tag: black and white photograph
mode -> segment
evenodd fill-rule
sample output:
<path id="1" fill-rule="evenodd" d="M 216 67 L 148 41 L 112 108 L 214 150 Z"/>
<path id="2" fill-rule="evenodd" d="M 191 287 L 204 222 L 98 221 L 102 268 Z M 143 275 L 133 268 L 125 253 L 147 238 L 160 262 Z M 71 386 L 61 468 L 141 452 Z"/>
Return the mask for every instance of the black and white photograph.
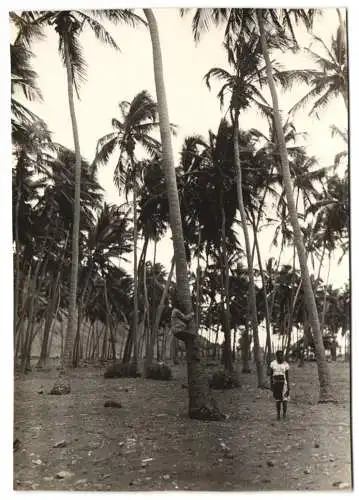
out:
<path id="1" fill-rule="evenodd" d="M 8 73 L 2 79 L 8 95 L 8 153 L 2 168 L 9 173 L 7 208 L 9 213 L 8 269 L 13 282 L 3 295 L 12 295 L 8 325 L 2 336 L 10 338 L 12 395 L 12 490 L 25 492 L 237 492 L 353 491 L 352 364 L 352 301 L 350 188 L 352 184 L 349 152 L 350 126 L 349 59 L 351 11 L 343 6 L 315 7 L 255 5 L 220 7 L 170 5 L 166 6 L 64 2 L 65 10 L 50 2 L 23 2 L 23 11 L 8 5 L 6 43 Z"/>

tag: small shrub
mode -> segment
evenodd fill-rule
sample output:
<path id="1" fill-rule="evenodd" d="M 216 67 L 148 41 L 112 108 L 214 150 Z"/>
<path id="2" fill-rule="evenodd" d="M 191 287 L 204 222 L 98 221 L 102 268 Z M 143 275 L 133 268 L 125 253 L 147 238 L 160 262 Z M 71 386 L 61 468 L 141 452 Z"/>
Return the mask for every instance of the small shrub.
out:
<path id="1" fill-rule="evenodd" d="M 171 368 L 167 365 L 163 363 L 154 363 L 147 369 L 146 374 L 146 378 L 157 380 L 171 380 L 172 378 L 172 373 Z"/>
<path id="2" fill-rule="evenodd" d="M 118 362 L 120 363 L 115 363 L 107 368 L 104 374 L 104 378 L 122 378 L 126 377 L 131 378 L 136 378 L 141 376 L 141 375 L 136 368 L 135 364 L 131 363 L 126 363 Z"/>
<path id="3" fill-rule="evenodd" d="M 231 373 L 221 370 L 213 373 L 209 381 L 210 388 L 215 389 L 230 389 L 239 387 L 240 385 L 238 378 L 236 373 Z"/>

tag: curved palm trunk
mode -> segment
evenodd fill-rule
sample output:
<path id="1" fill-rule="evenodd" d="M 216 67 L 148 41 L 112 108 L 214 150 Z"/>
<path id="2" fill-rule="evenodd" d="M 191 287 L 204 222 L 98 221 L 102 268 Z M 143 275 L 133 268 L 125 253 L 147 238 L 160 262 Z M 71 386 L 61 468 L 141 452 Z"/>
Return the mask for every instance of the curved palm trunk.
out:
<path id="1" fill-rule="evenodd" d="M 317 308 L 307 264 L 307 259 L 301 230 L 299 224 L 293 193 L 293 187 L 290 172 L 287 152 L 280 115 L 277 95 L 273 77 L 272 68 L 267 45 L 263 21 L 262 12 L 260 9 L 257 14 L 258 18 L 262 48 L 265 60 L 268 80 L 272 99 L 276 132 L 280 154 L 282 169 L 282 173 L 291 224 L 293 228 L 294 240 L 297 250 L 302 274 L 304 295 L 310 320 L 315 347 L 320 388 L 319 402 L 335 401 L 328 364 L 327 364 Z"/>
<path id="2" fill-rule="evenodd" d="M 161 50 L 157 22 L 151 9 L 143 9 L 148 22 L 152 43 L 154 71 L 157 99 L 159 111 L 161 140 L 162 144 L 163 166 L 166 182 L 169 205 L 170 222 L 173 240 L 174 253 L 176 264 L 176 276 L 178 299 L 184 313 L 188 314 L 193 310 L 190 292 L 181 217 L 172 147 L 171 136 L 163 71 Z M 189 399 L 189 418 L 218 420 L 223 418 L 215 403 L 210 391 L 207 376 L 200 364 L 199 348 L 197 334 L 186 342 L 188 375 Z M 196 333 L 193 319 L 190 326 L 192 332 Z"/>
<path id="3" fill-rule="evenodd" d="M 67 330 L 65 335 L 63 359 L 63 367 L 65 370 L 71 367 L 72 363 L 72 359 L 73 343 L 76 325 L 76 307 L 79 261 L 79 243 L 80 221 L 80 194 L 81 172 L 81 157 L 78 130 L 74 104 L 73 89 L 73 78 L 67 36 L 64 37 L 65 60 L 67 75 L 68 97 L 74 142 L 75 154 L 75 186 L 74 203 L 73 220 L 72 243 L 72 255 L 69 302 Z"/>
<path id="4" fill-rule="evenodd" d="M 242 186 L 242 177 L 239 150 L 239 137 L 238 114 L 236 111 L 234 123 L 234 155 L 237 174 L 237 188 L 238 204 L 242 225 L 244 235 L 249 278 L 249 300 L 251 313 L 254 347 L 254 354 L 256 366 L 258 387 L 265 387 L 263 363 L 260 351 L 260 347 L 258 329 L 258 324 L 256 300 L 253 267 L 253 263 L 248 230 L 246 222 L 246 217 L 243 199 Z"/>

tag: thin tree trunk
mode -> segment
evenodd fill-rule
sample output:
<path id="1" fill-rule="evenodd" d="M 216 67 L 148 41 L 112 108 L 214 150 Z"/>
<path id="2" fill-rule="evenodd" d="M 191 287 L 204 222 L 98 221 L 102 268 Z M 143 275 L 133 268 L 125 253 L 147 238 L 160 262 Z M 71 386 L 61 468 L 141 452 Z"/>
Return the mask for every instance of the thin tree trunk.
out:
<path id="1" fill-rule="evenodd" d="M 322 316 L 321 324 L 322 332 L 324 331 L 325 319 L 326 311 L 327 291 L 328 286 L 329 282 L 331 258 L 331 256 L 329 252 L 328 265 L 328 270 L 327 274 L 326 283 L 324 289 L 323 305 Z"/>
<path id="2" fill-rule="evenodd" d="M 290 352 L 290 348 L 292 332 L 295 308 L 299 295 L 299 293 L 302 287 L 303 280 L 301 278 L 301 280 L 297 288 L 296 294 L 294 298 L 293 302 L 291 306 L 291 311 L 289 312 L 288 331 L 288 342 L 287 344 L 285 353 L 286 357 L 288 357 Z"/>
<path id="3" fill-rule="evenodd" d="M 61 297 L 60 290 L 60 281 L 63 263 L 67 246 L 69 234 L 67 230 L 66 235 L 65 243 L 62 255 L 60 264 L 53 287 L 53 291 L 51 296 L 51 300 L 48 309 L 47 318 L 45 323 L 43 340 L 39 360 L 37 366 L 41 368 L 45 366 L 47 360 L 49 348 L 49 337 L 53 322 L 54 316 L 56 319 L 56 315 Z"/>
<path id="4" fill-rule="evenodd" d="M 241 219 L 241 223 L 244 235 L 247 261 L 249 278 L 249 301 L 251 314 L 254 346 L 254 352 L 257 374 L 258 387 L 263 388 L 266 386 L 264 375 L 263 361 L 260 350 L 258 327 L 258 322 L 256 300 L 256 295 L 254 279 L 253 264 L 249 236 L 243 199 L 242 186 L 242 176 L 240 160 L 239 145 L 238 111 L 235 112 L 234 127 L 234 154 L 237 179 L 237 187 L 238 205 Z"/>
<path id="5" fill-rule="evenodd" d="M 104 296 L 106 308 L 106 322 L 108 326 L 110 334 L 110 340 L 112 353 L 112 357 L 114 364 L 116 361 L 116 344 L 113 331 L 111 314 L 108 297 L 107 287 L 106 278 L 104 281 Z"/>
<path id="6" fill-rule="evenodd" d="M 157 336 L 160 323 L 163 311 L 165 306 L 165 302 L 168 295 L 169 289 L 171 283 L 174 270 L 175 263 L 175 259 L 173 256 L 171 263 L 170 272 L 169 272 L 165 286 L 163 290 L 159 305 L 156 312 L 155 320 L 151 335 L 149 346 L 149 350 L 146 356 L 145 368 L 145 372 L 147 372 L 148 368 L 152 364 L 153 360 L 154 347 Z"/>
<path id="7" fill-rule="evenodd" d="M 171 135 L 163 73 L 161 47 L 156 19 L 151 9 L 143 9 L 148 22 L 152 42 L 154 73 L 159 114 L 163 161 L 163 168 L 165 174 L 169 207 L 170 223 L 172 232 L 174 252 L 176 263 L 176 272 L 177 290 L 180 306 L 185 314 L 191 313 L 193 309 L 187 272 L 187 266 L 178 193 L 171 139 Z M 216 420 L 223 419 L 223 415 L 219 411 L 209 388 L 208 378 L 200 363 L 198 339 L 195 328 L 195 321 L 191 320 L 190 329 L 193 334 L 186 343 L 189 399 L 189 417 L 197 419 L 212 419 Z"/>
<path id="8" fill-rule="evenodd" d="M 14 303 L 14 336 L 16 332 L 16 326 L 18 321 L 19 311 L 20 281 L 20 256 L 19 229 L 19 218 L 20 202 L 22 194 L 21 184 L 20 179 L 17 186 L 17 197 L 15 211 L 14 231 L 15 241 L 15 276 Z M 18 164 L 20 164 L 20 158 Z"/>
<path id="9" fill-rule="evenodd" d="M 296 211 L 293 193 L 293 187 L 290 173 L 288 157 L 280 114 L 277 95 L 272 72 L 272 66 L 269 55 L 264 27 L 262 10 L 260 8 L 257 13 L 260 31 L 261 41 L 264 59 L 266 64 L 267 76 L 272 99 L 275 126 L 280 154 L 283 180 L 287 201 L 289 214 L 294 236 L 294 241 L 297 248 L 303 281 L 303 288 L 312 330 L 316 353 L 319 382 L 320 387 L 319 402 L 327 402 L 336 400 L 333 389 L 328 364 L 326 359 L 325 352 L 318 313 L 309 273 L 307 263 L 306 253 L 303 241 L 303 238 Z"/>
<path id="10" fill-rule="evenodd" d="M 217 359 L 218 343 L 219 330 L 220 326 L 219 321 L 216 328 L 215 340 L 214 343 L 212 359 Z"/>
<path id="11" fill-rule="evenodd" d="M 79 261 L 79 246 L 80 224 L 80 211 L 81 167 L 81 156 L 78 129 L 75 111 L 73 91 L 73 76 L 69 51 L 69 47 L 67 35 L 64 35 L 64 41 L 65 61 L 67 73 L 68 100 L 73 134 L 75 153 L 75 186 L 72 235 L 72 252 L 71 269 L 70 286 L 67 328 L 64 343 L 63 364 L 63 368 L 66 372 L 71 367 L 72 363 L 73 344 L 76 326 L 76 307 Z M 70 388 L 70 382 L 68 378 L 67 382 Z"/>
<path id="12" fill-rule="evenodd" d="M 254 241 L 257 253 L 257 259 L 262 281 L 264 301 L 265 313 L 266 337 L 266 353 L 267 359 L 270 363 L 272 357 L 271 342 L 270 319 L 269 305 L 268 303 L 267 290 L 266 279 L 263 268 L 262 263 L 258 241 L 257 234 L 258 233 L 254 232 Z"/>
<path id="13" fill-rule="evenodd" d="M 152 337 L 152 330 L 150 320 L 150 307 L 148 298 L 147 277 L 147 273 L 146 264 L 144 264 L 143 269 L 143 280 L 144 302 L 144 313 L 143 317 L 144 325 L 145 352 L 146 361 L 148 358 L 148 354 L 150 350 L 150 345 Z M 155 285 L 154 278 L 154 268 L 152 265 L 152 293 Z M 154 303 L 152 299 L 152 304 Z"/>
<path id="14" fill-rule="evenodd" d="M 222 246 L 223 266 L 220 273 L 224 273 L 224 279 L 222 278 L 223 287 L 222 285 L 223 293 L 222 299 L 223 309 L 223 317 L 224 343 L 223 360 L 225 369 L 232 374 L 233 370 L 233 365 L 231 353 L 231 341 L 229 300 L 229 269 L 227 249 L 226 238 L 226 232 L 225 228 L 226 224 L 226 220 L 222 194 L 221 195 L 221 232 Z"/>
<path id="15" fill-rule="evenodd" d="M 245 330 L 243 331 L 241 341 L 242 347 L 241 351 L 242 361 L 242 373 L 250 373 L 251 371 L 250 366 L 249 368 L 250 352 L 249 332 L 248 329 L 248 321 L 246 320 Z"/>
<path id="16" fill-rule="evenodd" d="M 134 260 L 133 264 L 134 274 L 134 297 L 133 326 L 132 336 L 133 350 L 133 362 L 137 369 L 138 357 L 137 334 L 138 324 L 138 287 L 137 264 L 137 180 L 135 175 L 135 179 L 133 189 L 133 194 L 134 226 L 133 230 L 134 244 Z"/>
<path id="17" fill-rule="evenodd" d="M 201 229 L 199 226 L 198 231 L 198 241 L 197 252 L 198 250 L 197 259 L 196 281 L 196 327 L 198 331 L 200 324 L 200 313 L 201 309 L 200 304 L 201 297 L 200 288 L 201 277 L 200 258 L 201 235 Z"/>

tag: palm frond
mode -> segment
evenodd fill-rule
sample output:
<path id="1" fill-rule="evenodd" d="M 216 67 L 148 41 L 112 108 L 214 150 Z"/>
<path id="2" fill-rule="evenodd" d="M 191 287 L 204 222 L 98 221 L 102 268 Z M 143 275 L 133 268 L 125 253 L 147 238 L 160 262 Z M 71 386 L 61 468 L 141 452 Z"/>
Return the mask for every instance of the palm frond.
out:
<path id="1" fill-rule="evenodd" d="M 90 10 L 89 12 L 94 16 L 100 19 L 107 20 L 115 24 L 126 24 L 132 27 L 136 27 L 141 24 L 147 27 L 147 22 L 140 16 L 134 13 L 132 9 L 102 9 L 98 10 Z"/>
<path id="2" fill-rule="evenodd" d="M 92 31 L 97 39 L 106 44 L 117 50 L 121 50 L 120 49 L 116 42 L 108 31 L 93 17 L 88 16 L 85 12 L 81 11 L 76 11 L 81 19 L 83 24 L 89 27 Z"/>
<path id="3" fill-rule="evenodd" d="M 344 142 L 347 143 L 348 143 L 348 135 L 347 130 L 343 131 L 339 129 L 336 125 L 332 124 L 330 126 L 331 132 L 331 136 L 333 137 L 337 136 L 341 137 Z"/>
<path id="4" fill-rule="evenodd" d="M 66 60 L 65 43 L 67 44 L 72 72 L 73 80 L 73 84 L 78 95 L 79 93 L 79 89 L 82 82 L 86 81 L 87 69 L 87 64 L 83 55 L 82 47 L 81 46 L 78 35 L 72 33 L 72 36 L 67 36 L 64 38 L 63 36 L 59 36 L 59 51 L 61 55 L 64 65 L 66 66 Z"/>
<path id="5" fill-rule="evenodd" d="M 314 112 L 316 115 L 318 119 L 319 117 L 317 111 L 324 107 L 328 105 L 329 101 L 335 97 L 336 91 L 333 87 L 329 87 L 327 91 L 315 102 L 310 112 L 309 111 L 309 116 L 313 114 Z"/>
<path id="6" fill-rule="evenodd" d="M 210 89 L 210 80 L 211 78 L 215 78 L 219 80 L 226 80 L 227 82 L 232 80 L 233 78 L 231 74 L 227 71 L 221 68 L 217 67 L 211 69 L 205 74 L 204 79 L 207 87 Z"/>
<path id="7" fill-rule="evenodd" d="M 94 161 L 95 164 L 103 164 L 107 163 L 110 157 L 118 145 L 117 134 L 111 133 L 99 139 L 96 150 L 96 153 Z"/>
<path id="8" fill-rule="evenodd" d="M 11 22 L 15 25 L 18 30 L 14 45 L 22 45 L 26 48 L 30 48 L 30 47 L 34 41 L 44 39 L 45 35 L 43 30 L 43 26 L 37 22 L 37 18 L 36 11 L 29 12 L 23 11 L 21 13 L 11 12 L 10 11 L 9 15 Z"/>

